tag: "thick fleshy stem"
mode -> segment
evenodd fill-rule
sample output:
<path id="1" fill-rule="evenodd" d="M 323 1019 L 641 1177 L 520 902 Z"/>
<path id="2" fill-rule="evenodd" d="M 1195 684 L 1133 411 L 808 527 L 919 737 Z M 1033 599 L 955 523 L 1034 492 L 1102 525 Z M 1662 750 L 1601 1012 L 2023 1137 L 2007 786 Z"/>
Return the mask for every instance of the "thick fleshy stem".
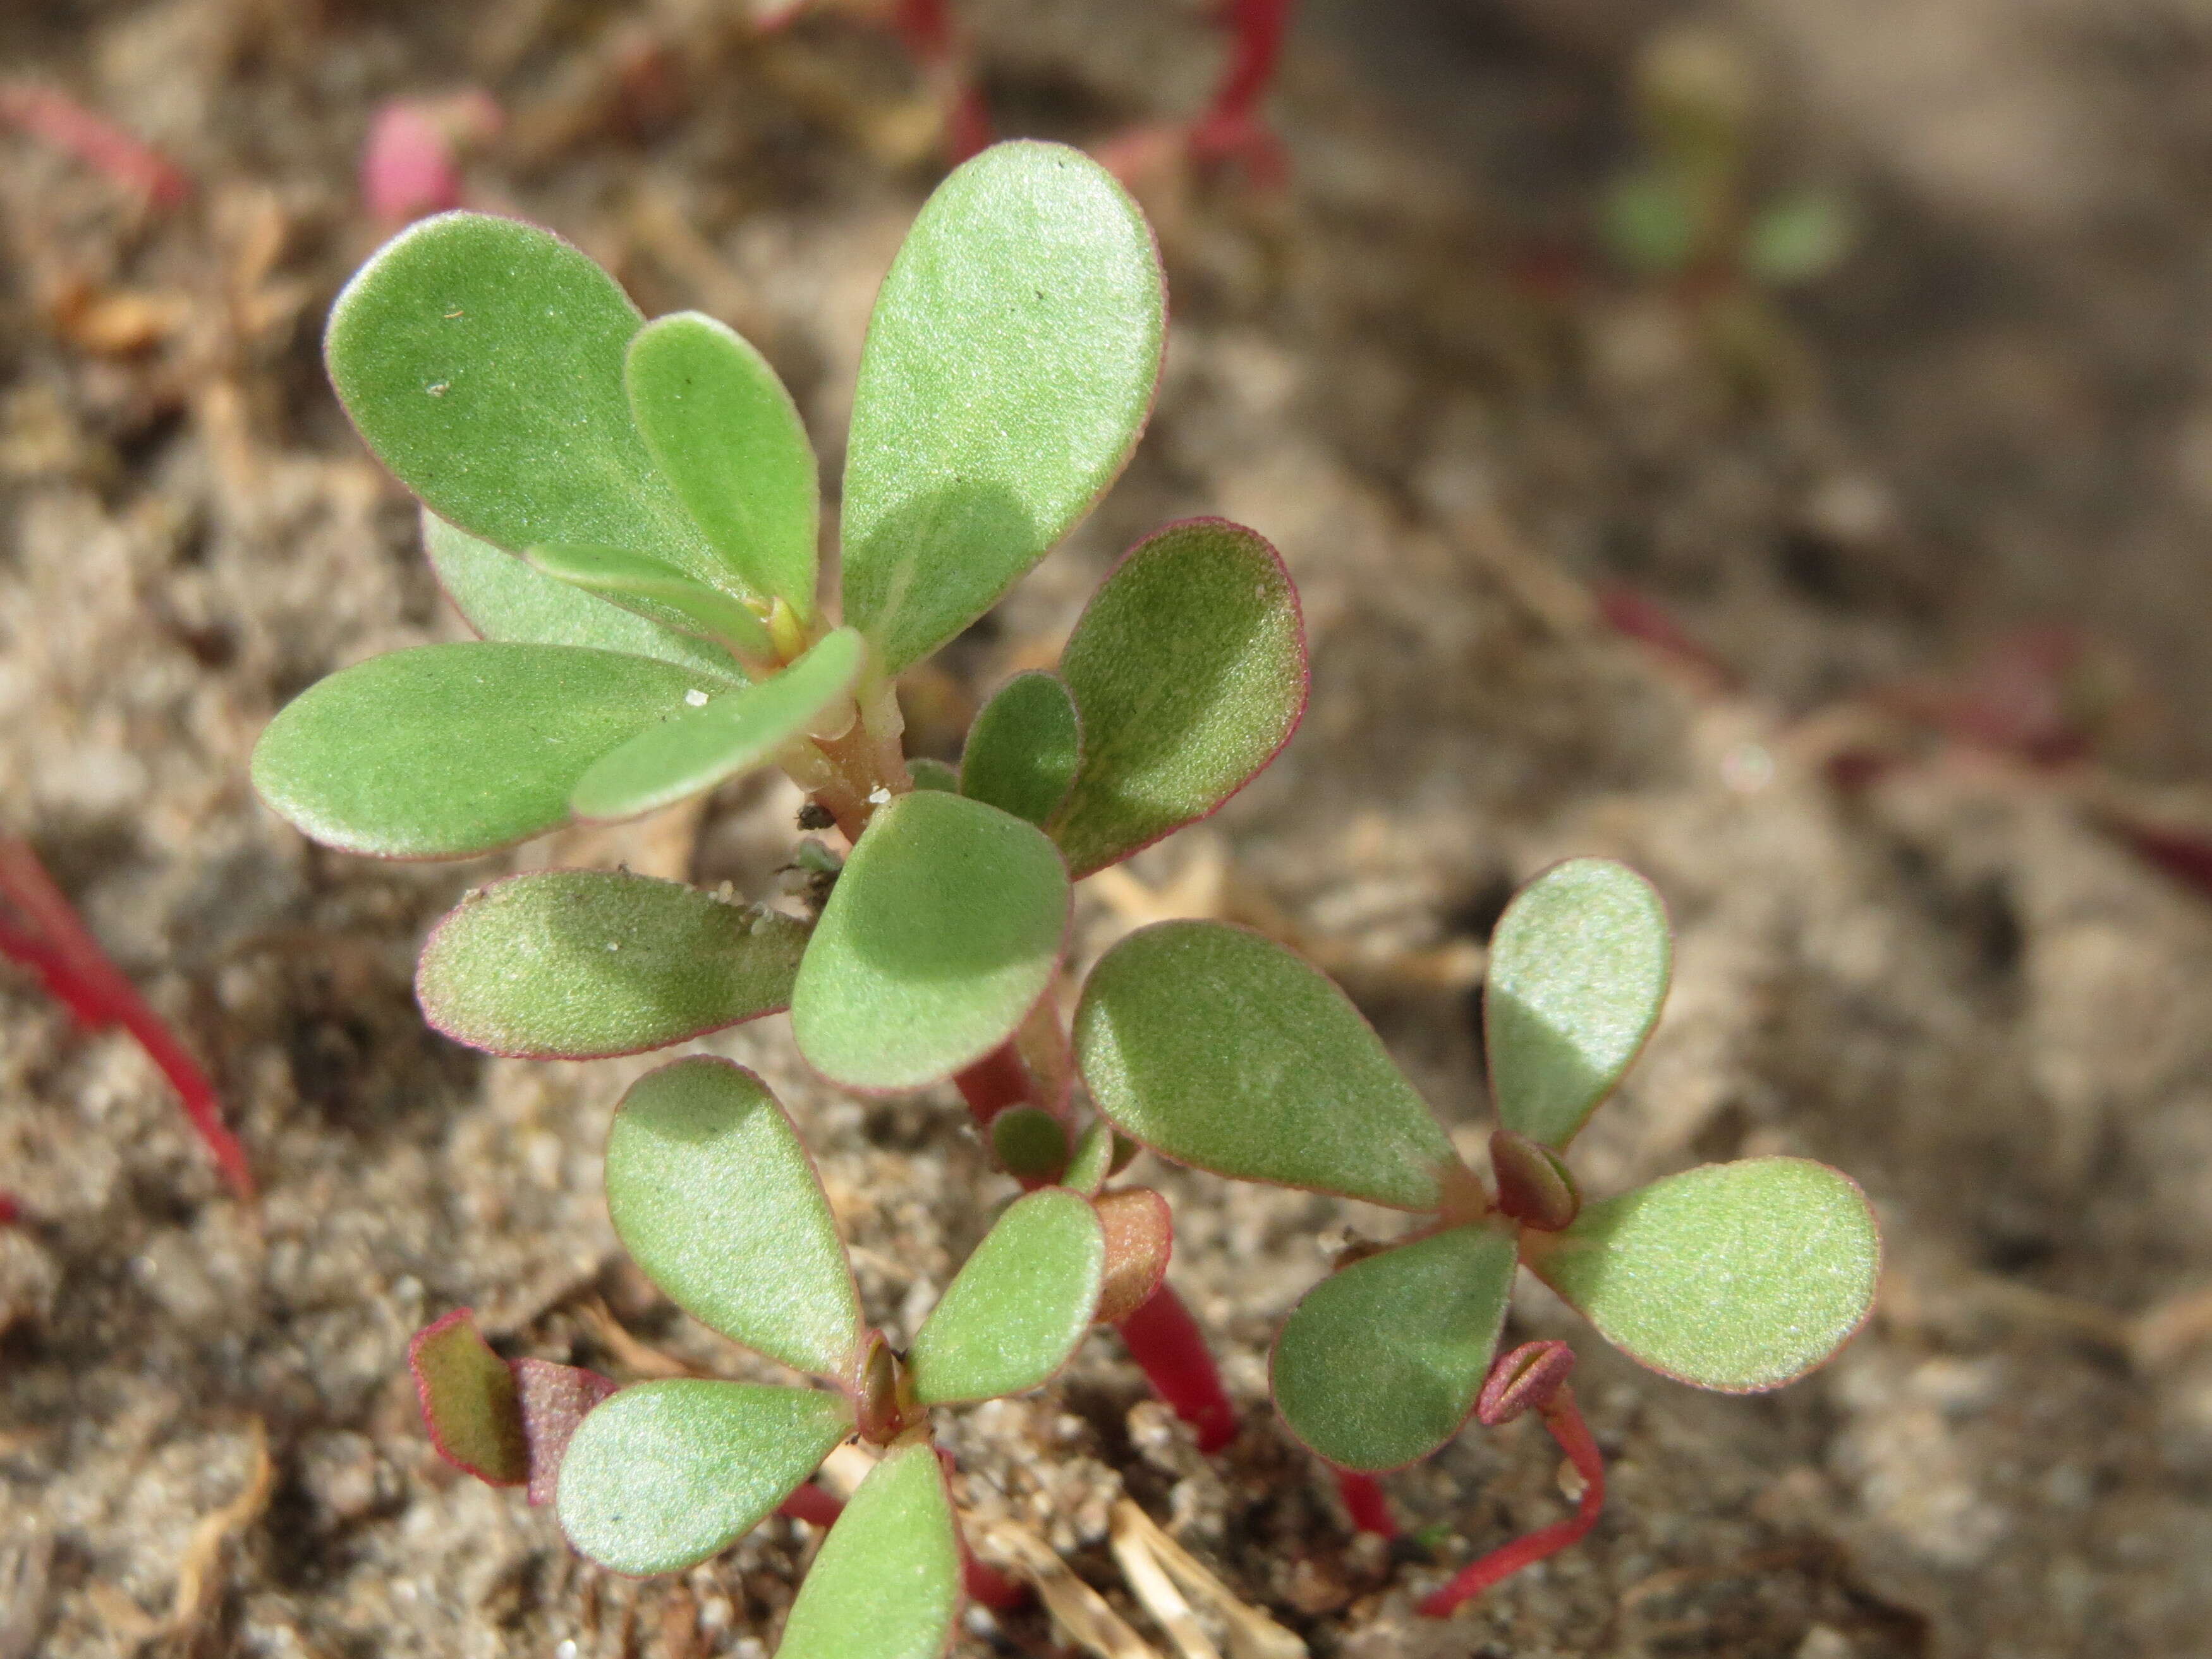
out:
<path id="1" fill-rule="evenodd" d="M 178 1092 L 189 1119 L 228 1184 L 241 1201 L 252 1202 L 256 1188 L 244 1149 L 222 1122 L 221 1103 L 214 1088 L 186 1048 L 101 949 L 26 842 L 0 836 L 0 953 L 39 972 L 47 989 L 88 1030 L 120 1025 L 134 1037 Z"/>
<path id="2" fill-rule="evenodd" d="M 1163 1281 L 1157 1291 L 1115 1326 L 1130 1353 L 1142 1370 L 1158 1396 L 1196 1431 L 1199 1450 L 1210 1455 L 1235 1439 L 1239 1426 L 1237 1415 L 1224 1389 L 1217 1368 L 1196 1322 L 1171 1286 Z"/>
<path id="3" fill-rule="evenodd" d="M 1382 1487 L 1372 1475 L 1340 1468 L 1335 1472 L 1340 1494 L 1357 1531 L 1375 1534 L 1387 1540 L 1398 1537 L 1400 1530 Z"/>
<path id="4" fill-rule="evenodd" d="M 1520 1570 L 1565 1550 L 1589 1534 L 1602 1510 L 1605 1497 L 1604 1462 L 1565 1381 L 1574 1357 L 1564 1342 L 1526 1343 L 1498 1360 L 1478 1403 L 1477 1417 L 1488 1425 L 1503 1423 L 1534 1408 L 1585 1484 L 1574 1516 L 1525 1535 L 1475 1561 L 1419 1604 L 1424 1616 L 1441 1618 Z"/>

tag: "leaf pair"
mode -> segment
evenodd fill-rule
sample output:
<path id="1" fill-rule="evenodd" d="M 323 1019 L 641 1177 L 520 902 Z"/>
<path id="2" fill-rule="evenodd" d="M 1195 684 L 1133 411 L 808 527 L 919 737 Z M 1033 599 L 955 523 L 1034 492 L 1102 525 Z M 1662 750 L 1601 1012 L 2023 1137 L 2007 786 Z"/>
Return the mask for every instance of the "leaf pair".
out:
<path id="1" fill-rule="evenodd" d="M 1341 993 L 1288 951 L 1254 935 L 1207 922 L 1166 922 L 1131 935 L 1102 959 L 1086 987 L 1074 1029 L 1078 1062 L 1100 1109 L 1121 1130 L 1174 1159 L 1231 1176 L 1316 1190 L 1437 1217 L 1408 1241 L 1352 1264 L 1313 1290 L 1286 1321 L 1273 1361 L 1275 1397 L 1292 1430 L 1332 1462 L 1371 1470 L 1406 1464 L 1450 1438 L 1473 1408 L 1504 1318 L 1515 1266 L 1523 1261 L 1638 1362 L 1698 1386 L 1738 1391 L 1778 1387 L 1826 1358 L 1862 1322 L 1872 1297 L 1880 1243 L 1864 1197 L 1839 1173 L 1798 1158 L 1768 1158 L 1693 1170 L 1583 1209 L 1562 1231 L 1536 1231 L 1492 1209 L 1438 1126 Z M 1610 861 L 1577 859 L 1547 871 L 1516 897 L 1496 928 L 1485 1006 L 1500 1119 L 1539 1147 L 1563 1148 L 1632 1062 L 1664 999 L 1669 951 L 1663 908 L 1641 878 Z"/>
<path id="2" fill-rule="evenodd" d="M 1114 863 L 1218 807 L 1266 766 L 1295 731 L 1307 699 L 1307 653 L 1295 590 L 1276 551 L 1255 532 L 1222 520 L 1194 520 L 1168 526 L 1137 545 L 1106 578 L 1078 622 L 1055 673 L 1028 672 L 1009 681 L 981 711 L 969 733 L 959 779 L 962 791 L 1047 829 L 1078 878 Z"/>
<path id="3" fill-rule="evenodd" d="M 871 1341 L 826 1199 L 787 1115 L 757 1077 L 724 1060 L 695 1057 L 654 1072 L 632 1087 L 617 1116 L 607 1151 L 607 1202 L 617 1233 L 647 1275 L 678 1306 L 732 1340 L 831 1385 L 828 1392 L 695 1380 L 643 1383 L 624 1389 L 593 1411 L 569 1443 L 558 1487 L 562 1523 L 577 1548 L 620 1571 L 670 1571 L 720 1550 L 778 1505 L 854 1426 Z M 1067 1189 L 1048 1188 L 1020 1198 L 1002 1214 L 917 1334 L 907 1364 L 914 1402 L 921 1407 L 996 1397 L 1039 1386 L 1064 1364 L 1097 1310 L 1106 1251 L 1103 1231 L 1091 1202 Z"/>

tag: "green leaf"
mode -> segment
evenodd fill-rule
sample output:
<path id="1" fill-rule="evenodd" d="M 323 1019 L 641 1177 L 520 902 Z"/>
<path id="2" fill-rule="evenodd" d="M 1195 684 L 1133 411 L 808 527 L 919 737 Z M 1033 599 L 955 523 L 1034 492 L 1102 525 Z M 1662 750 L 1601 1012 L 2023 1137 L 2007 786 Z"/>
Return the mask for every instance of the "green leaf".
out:
<path id="1" fill-rule="evenodd" d="M 470 1310 L 459 1308 L 416 1333 L 410 1343 L 409 1357 L 424 1422 L 437 1453 L 446 1461 L 492 1485 L 523 1484 L 530 1474 L 529 1451 L 516 1379 L 508 1364 L 492 1351 L 477 1329 Z"/>
<path id="2" fill-rule="evenodd" d="M 537 227 L 478 214 L 454 213 L 421 221 L 386 243 L 350 281 L 332 306 L 325 345 L 331 381 L 376 457 L 440 517 L 509 552 L 551 543 L 606 544 L 654 553 L 703 575 L 717 562 L 653 462 L 632 421 L 623 380 L 624 353 L 643 319 L 611 276 L 578 250 Z"/>
<path id="3" fill-rule="evenodd" d="M 694 311 L 658 318 L 638 333 L 629 345 L 625 373 L 631 412 L 647 447 L 713 546 L 745 587 L 763 599 L 781 598 L 805 622 L 815 611 L 819 480 L 817 462 L 798 410 L 774 369 L 754 347 L 723 324 Z"/>
<path id="4" fill-rule="evenodd" d="M 864 349 L 851 428 L 842 508 L 844 617 L 866 635 L 891 674 L 936 649 L 983 613 L 1073 526 L 1124 465 L 1151 407 L 1165 332 L 1164 286 L 1154 245 L 1139 210 L 1107 171 L 1077 149 L 1027 141 L 994 146 L 951 173 L 925 205 L 881 289 Z"/>
<path id="5" fill-rule="evenodd" d="M 684 1311 L 733 1340 L 795 1369 L 832 1378 L 849 1373 L 861 1339 L 860 1308 L 842 1247 L 812 1165 L 783 1110 L 757 1076 L 724 1060 L 698 1055 L 657 1070 L 632 1085 L 616 1116 L 606 1154 L 606 1199 L 616 1231 L 647 1275 Z"/>
<path id="6" fill-rule="evenodd" d="M 972 723 L 963 753 L 960 781 L 961 792 L 1042 827 L 1065 798 L 1080 759 L 1080 739 L 1076 708 L 1066 685 L 1052 673 L 1034 670 L 1015 676 L 996 692 Z"/>
<path id="7" fill-rule="evenodd" d="M 422 515 L 425 550 L 442 588 L 469 625 L 484 640 L 500 642 L 580 646 L 661 659 L 713 678 L 700 683 L 714 689 L 746 681 L 738 664 L 720 646 L 665 628 L 535 570 L 525 561 L 447 524 L 426 509 Z"/>
<path id="8" fill-rule="evenodd" d="M 861 668 L 865 648 L 856 631 L 845 627 L 825 636 L 787 667 L 759 684 L 724 693 L 647 728 L 603 756 L 576 781 L 570 799 L 574 813 L 589 822 L 623 819 L 669 805 L 770 761 L 786 744 L 803 736 L 845 700 Z"/>
<path id="9" fill-rule="evenodd" d="M 1088 1200 L 1064 1188 L 1046 1188 L 1024 1196 L 1007 1208 L 966 1262 L 914 1339 L 908 1358 L 917 1401 L 926 1406 L 997 1398 L 1041 1386 L 1062 1367 L 1089 1327 L 1098 1304 L 1106 1248 L 1098 1217 Z"/>
<path id="10" fill-rule="evenodd" d="M 635 1577 L 678 1571 L 720 1552 L 775 1509 L 853 1430 L 852 1406 L 842 1394 L 700 1379 L 648 1382 L 623 1389 L 591 1411 L 568 1443 L 557 1482 L 557 1514 L 569 1540 L 580 1553 L 617 1571 Z"/>
<path id="11" fill-rule="evenodd" d="M 721 645 L 754 662 L 775 662 L 775 647 L 764 623 L 742 599 L 694 579 L 672 564 L 622 549 L 592 544 L 563 544 L 533 547 L 525 556 L 535 570 L 672 630 Z"/>
<path id="12" fill-rule="evenodd" d="M 959 792 L 958 773 L 955 768 L 942 761 L 928 757 L 910 757 L 908 763 L 911 781 L 915 790 L 928 790 L 956 793 Z"/>
<path id="13" fill-rule="evenodd" d="M 1369 1471 L 1398 1468 L 1426 1455 L 1455 1435 L 1474 1408 L 1502 1329 L 1516 1262 L 1513 1231 L 1478 1224 L 1459 1227 L 1360 1260 L 1316 1285 L 1291 1312 L 1278 1339 L 1272 1363 L 1272 1386 L 1279 1407 L 1292 1432 L 1321 1456 L 1342 1467 Z"/>
<path id="14" fill-rule="evenodd" d="M 1302 621 L 1294 587 L 1275 550 L 1256 533 L 1222 520 L 1197 520 L 1166 527 L 1133 550 L 1101 585 L 1079 620 L 1061 658 L 1060 670 L 1081 714 L 1084 757 L 1073 789 L 1048 826 L 1080 878 L 1215 810 L 1268 763 L 1297 729 L 1307 697 L 1307 666 Z"/>
<path id="15" fill-rule="evenodd" d="M 1704 239 L 1704 215 L 1692 189 L 1677 170 L 1665 167 L 1632 173 L 1617 179 L 1605 192 L 1599 205 L 1599 238 L 1617 264 L 1632 273 L 1648 276 L 1674 276 L 1683 270 L 1695 257 Z"/>
<path id="16" fill-rule="evenodd" d="M 388 653 L 327 678 L 286 706 L 264 732 L 252 759 L 252 782 L 269 805 L 314 840 L 346 851 L 400 858 L 459 858 L 495 850 L 568 822 L 569 793 L 599 757 L 685 704 L 686 693 L 702 688 L 696 675 L 668 663 L 581 647 L 489 643 L 433 645 Z"/>
<path id="17" fill-rule="evenodd" d="M 1466 1172 L 1428 1108 L 1395 1068 L 1370 1028 L 1328 978 L 1280 946 L 1243 930 L 1206 921 L 1168 921 L 1134 932 L 1102 958 L 1086 983 L 1073 1028 L 1079 1068 L 1100 1110 L 1121 1131 L 1176 1161 L 1237 1178 L 1330 1193 L 1404 1210 L 1437 1209 L 1449 1171 Z"/>
<path id="18" fill-rule="evenodd" d="M 1532 1269 L 1632 1359 L 1685 1382 L 1729 1392 L 1759 1391 L 1787 1383 L 1829 1357 L 1860 1325 L 1871 1306 L 1881 1256 L 1879 1233 L 1869 1205 L 1848 1176 L 1810 1160 L 1776 1157 L 1696 1169 L 1585 1207 L 1573 1225 L 1557 1234 L 1525 1236 L 1523 1254 Z"/>
<path id="19" fill-rule="evenodd" d="M 787 1007 L 809 930 L 796 920 L 762 908 L 728 903 L 682 884 L 615 872 L 546 871 L 516 876 L 473 893 L 439 923 L 424 948 L 415 985 L 428 1023 L 451 1038 L 489 1053 L 516 1057 L 583 1059 L 658 1048 Z"/>
<path id="20" fill-rule="evenodd" d="M 961 1558 L 955 1523 L 937 1455 L 927 1443 L 892 1449 L 868 1474 L 834 1525 L 808 1572 L 785 1626 L 775 1659 L 937 1659 L 947 1644 L 961 1597 Z"/>
<path id="21" fill-rule="evenodd" d="M 1522 887 L 1493 929 L 1483 1004 L 1486 1048 L 1499 1118 L 1507 1127 L 1555 1147 L 1565 1147 L 1631 1066 L 1659 1016 L 1670 978 L 1671 945 L 1665 906 L 1647 881 L 1626 866 L 1608 860 L 1583 857 L 1553 866 Z"/>
<path id="22" fill-rule="evenodd" d="M 1069 916 L 1072 889 L 1059 853 L 1036 828 L 980 802 L 937 792 L 916 791 L 880 807 L 852 854 L 817 924 L 793 990 L 793 1036 L 808 1063 L 836 1083 L 855 1089 L 888 1091 L 922 1086 L 977 1061 L 1011 1036 L 1047 988 L 1057 965 Z"/>
<path id="23" fill-rule="evenodd" d="M 1111 1127 L 1102 1120 L 1094 1121 L 1081 1137 L 1061 1178 L 1061 1184 L 1087 1195 L 1096 1195 L 1108 1176 L 1115 1150 L 1115 1136 Z"/>
<path id="24" fill-rule="evenodd" d="M 1053 1115 L 1033 1105 L 1015 1105 L 999 1111 L 990 1121 L 988 1136 L 998 1165 L 1023 1182 L 1055 1182 L 1069 1163 L 1069 1144 L 1065 1127 Z"/>

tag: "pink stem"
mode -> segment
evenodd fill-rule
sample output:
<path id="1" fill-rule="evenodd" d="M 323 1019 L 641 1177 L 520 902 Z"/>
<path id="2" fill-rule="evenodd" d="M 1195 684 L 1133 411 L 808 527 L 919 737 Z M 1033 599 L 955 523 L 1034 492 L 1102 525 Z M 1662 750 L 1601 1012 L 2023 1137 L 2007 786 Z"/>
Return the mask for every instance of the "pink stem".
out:
<path id="1" fill-rule="evenodd" d="M 1340 1493 L 1357 1531 L 1376 1534 L 1387 1540 L 1395 1538 L 1400 1533 L 1384 1492 L 1372 1475 L 1339 1468 L 1335 1472 Z"/>
<path id="2" fill-rule="evenodd" d="M 220 1098 L 191 1054 L 100 948 L 25 841 L 0 836 L 0 906 L 12 906 L 17 927 L 0 909 L 0 952 L 40 972 L 49 991 L 88 1030 L 119 1024 L 135 1038 L 177 1091 L 188 1117 L 238 1198 L 251 1203 L 256 1189 L 244 1149 L 222 1123 Z"/>
<path id="3" fill-rule="evenodd" d="M 1238 1433 L 1238 1419 L 1196 1322 L 1170 1285 L 1163 1282 L 1156 1292 L 1116 1325 L 1132 1357 L 1140 1365 L 1157 1395 L 1196 1431 L 1199 1450 L 1210 1454 L 1227 1445 Z"/>
<path id="4" fill-rule="evenodd" d="M 1565 1383 L 1560 1382 L 1550 1399 L 1537 1407 L 1544 1424 L 1586 1483 L 1575 1515 L 1519 1538 L 1474 1562 L 1419 1604 L 1419 1613 L 1431 1618 L 1447 1618 L 1456 1607 L 1528 1565 L 1549 1558 L 1580 1540 L 1592 1529 L 1604 1504 L 1605 1486 L 1603 1459 Z"/>
<path id="5" fill-rule="evenodd" d="M 843 1502 L 814 1482 L 810 1481 L 802 1484 L 786 1498 L 779 1507 L 777 1513 L 817 1528 L 828 1528 L 835 1522 L 843 1508 Z"/>
<path id="6" fill-rule="evenodd" d="M 0 120 L 80 159 L 106 176 L 143 195 L 150 204 L 160 209 L 175 206 L 190 193 L 190 180 L 173 163 L 139 139 L 54 88 L 22 82 L 0 82 Z"/>
<path id="7" fill-rule="evenodd" d="M 1190 128 L 1191 154 L 1200 162 L 1211 163 L 1241 155 L 1255 181 L 1271 188 L 1284 183 L 1288 170 L 1281 141 L 1265 125 L 1257 111 L 1278 70 L 1290 19 L 1291 0 L 1228 0 L 1223 17 L 1234 35 L 1231 57 L 1208 108 Z"/>
<path id="8" fill-rule="evenodd" d="M 917 63 L 926 70 L 943 75 L 954 88 L 945 134 L 949 159 L 956 164 L 969 159 L 990 144 L 994 133 L 987 106 L 968 67 L 946 0 L 901 0 L 893 16 L 894 26 Z"/>

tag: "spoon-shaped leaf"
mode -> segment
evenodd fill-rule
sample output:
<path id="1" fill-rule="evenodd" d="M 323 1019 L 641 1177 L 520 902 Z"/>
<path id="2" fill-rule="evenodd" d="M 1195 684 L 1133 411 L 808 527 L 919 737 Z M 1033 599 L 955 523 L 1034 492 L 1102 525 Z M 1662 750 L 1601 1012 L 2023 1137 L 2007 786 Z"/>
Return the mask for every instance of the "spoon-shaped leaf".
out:
<path id="1" fill-rule="evenodd" d="M 1087 1199 L 1062 1188 L 1047 1188 L 1025 1195 L 1009 1206 L 971 1255 L 915 1336 L 908 1356 L 916 1400 L 924 1406 L 997 1398 L 1041 1386 L 1061 1368 L 1091 1324 L 1098 1304 L 1106 1249 L 1098 1215 Z"/>
<path id="2" fill-rule="evenodd" d="M 1865 1197 L 1848 1176 L 1809 1159 L 1775 1157 L 1695 1169 L 1585 1207 L 1575 1223 L 1561 1233 L 1525 1235 L 1524 1256 L 1534 1271 L 1633 1359 L 1683 1382 L 1732 1393 L 1763 1390 L 1788 1382 L 1828 1358 L 1857 1328 L 1871 1306 L 1881 1255 L 1877 1226 Z"/>
<path id="3" fill-rule="evenodd" d="M 699 683 L 713 689 L 744 683 L 745 676 L 726 651 L 703 640 L 665 628 L 533 569 L 526 562 L 441 520 L 426 509 L 422 514 L 424 547 L 441 585 L 462 617 L 481 638 L 492 641 L 580 646 L 657 659 L 713 677 Z"/>
<path id="4" fill-rule="evenodd" d="M 671 805 L 770 761 L 780 748 L 805 733 L 845 698 L 860 671 L 865 647 L 854 629 L 840 628 L 823 638 L 786 669 L 756 684 L 726 692 L 651 726 L 602 756 L 576 782 L 570 802 L 577 816 L 591 822 L 622 819 Z"/>
<path id="5" fill-rule="evenodd" d="M 455 1040 L 490 1053 L 518 1057 L 584 1059 L 660 1048 L 787 1007 L 808 931 L 803 923 L 769 910 L 727 903 L 684 884 L 616 872 L 544 871 L 500 881 L 470 896 L 442 920 L 425 945 L 416 975 L 416 994 L 429 1024 Z"/>
<path id="6" fill-rule="evenodd" d="M 1047 988 L 1057 964 L 1069 916 L 1071 886 L 1057 849 L 1036 827 L 975 800 L 933 791 L 915 791 L 880 807 L 847 862 L 810 942 L 793 995 L 793 1031 L 802 1054 L 820 1073 L 848 1088 L 884 1091 L 922 1086 L 975 1062 L 1011 1036 Z"/>
<path id="7" fill-rule="evenodd" d="M 531 548 L 525 556 L 536 570 L 675 632 L 726 645 L 755 662 L 774 662 L 774 646 L 763 621 L 738 598 L 694 579 L 673 564 L 622 549 L 592 544 L 560 544 Z"/>
<path id="8" fill-rule="evenodd" d="M 1140 211 L 1109 173 L 1077 149 L 1027 142 L 996 145 L 952 172 L 926 204 L 880 290 L 860 368 L 843 495 L 844 617 L 866 633 L 887 672 L 896 672 L 934 650 L 984 612 L 1075 523 L 1126 463 L 1151 406 L 1164 334 L 1164 288 L 1155 247 Z"/>
<path id="9" fill-rule="evenodd" d="M 623 1389 L 592 1409 L 569 1441 L 558 1478 L 556 1506 L 562 1528 L 578 1551 L 616 1571 L 640 1577 L 683 1569 L 720 1552 L 774 1510 L 853 1429 L 852 1407 L 842 1394 L 699 1379 L 648 1382 Z"/>
<path id="10" fill-rule="evenodd" d="M 1168 921 L 1139 930 L 1121 941 L 1092 969 L 1074 1021 L 1074 1045 L 1083 1075 L 1099 1109 L 1121 1131 L 1176 1161 L 1233 1177 L 1352 1197 L 1396 1208 L 1425 1212 L 1439 1206 L 1448 1171 L 1466 1172 L 1433 1115 L 1392 1063 L 1370 1028 L 1328 978 L 1280 946 L 1243 929 L 1203 921 Z"/>
<path id="11" fill-rule="evenodd" d="M 728 1061 L 698 1055 L 656 1070 L 630 1087 L 616 1116 L 608 1143 L 605 1180 L 608 1205 L 616 1231 L 647 1275 L 681 1308 L 725 1335 L 796 1369 L 830 1377 L 848 1373 L 860 1340 L 860 1311 L 847 1261 L 813 1167 L 781 1108 L 756 1076 Z"/>
<path id="12" fill-rule="evenodd" d="M 961 792 L 1032 823 L 1043 825 L 1065 797 L 1074 778 L 1080 755 L 1080 739 L 1076 707 L 1064 683 L 1049 672 L 1034 671 L 1017 675 L 994 694 L 972 722 L 962 757 Z"/>
<path id="13" fill-rule="evenodd" d="M 684 706 L 698 677 L 670 663 L 582 647 L 489 643 L 429 645 L 380 655 L 322 680 L 283 709 L 261 735 L 251 764 L 255 787 L 275 810 L 315 840 L 343 850 L 400 858 L 459 858 L 495 850 L 568 821 L 570 792 L 599 757 Z"/>
<path id="14" fill-rule="evenodd" d="M 1555 865 L 1524 886 L 1508 906 L 1493 931 L 1484 1001 L 1486 1045 L 1499 1116 L 1507 1127 L 1555 1147 L 1565 1147 L 1631 1065 L 1657 1018 L 1670 979 L 1671 946 L 1665 907 L 1648 882 L 1624 864 L 1584 857 Z"/>
<path id="15" fill-rule="evenodd" d="M 1272 1384 L 1277 1403 L 1291 1431 L 1318 1455 L 1343 1467 L 1370 1471 L 1401 1467 L 1428 1454 L 1455 1435 L 1474 1406 L 1501 1332 L 1516 1262 L 1513 1232 L 1478 1224 L 1455 1228 L 1358 1261 L 1316 1285 L 1291 1312 L 1279 1337 L 1272 1362 Z"/>
<path id="16" fill-rule="evenodd" d="M 796 407 L 772 368 L 755 348 L 725 325 L 696 312 L 658 318 L 638 333 L 629 346 L 625 373 L 631 411 L 644 441 L 708 539 L 745 588 L 763 599 L 781 598 L 804 622 L 814 614 L 819 482 L 817 462 Z"/>
<path id="17" fill-rule="evenodd" d="M 1255 532 L 1222 520 L 1197 520 L 1166 527 L 1133 550 L 1097 589 L 1067 643 L 1060 666 L 1082 716 L 1084 758 L 1072 790 L 1048 826 L 1080 878 L 1216 809 L 1266 766 L 1294 732 L 1304 709 L 1308 680 L 1303 623 L 1294 587 L 1273 548 Z"/>
<path id="18" fill-rule="evenodd" d="M 468 212 L 424 219 L 389 241 L 349 282 L 332 307 L 325 346 L 333 386 L 378 459 L 441 518 L 510 552 L 550 543 L 600 543 L 659 553 L 703 574 L 715 559 L 650 456 L 633 422 L 622 379 L 625 352 L 643 319 L 611 277 L 579 251 L 542 228 Z"/>
<path id="19" fill-rule="evenodd" d="M 894 1449 L 870 1472 L 832 1528 L 808 1572 L 786 1623 L 775 1659 L 936 1659 L 946 1644 L 961 1598 L 961 1562 L 954 1520 L 937 1454 L 925 1443 Z"/>

